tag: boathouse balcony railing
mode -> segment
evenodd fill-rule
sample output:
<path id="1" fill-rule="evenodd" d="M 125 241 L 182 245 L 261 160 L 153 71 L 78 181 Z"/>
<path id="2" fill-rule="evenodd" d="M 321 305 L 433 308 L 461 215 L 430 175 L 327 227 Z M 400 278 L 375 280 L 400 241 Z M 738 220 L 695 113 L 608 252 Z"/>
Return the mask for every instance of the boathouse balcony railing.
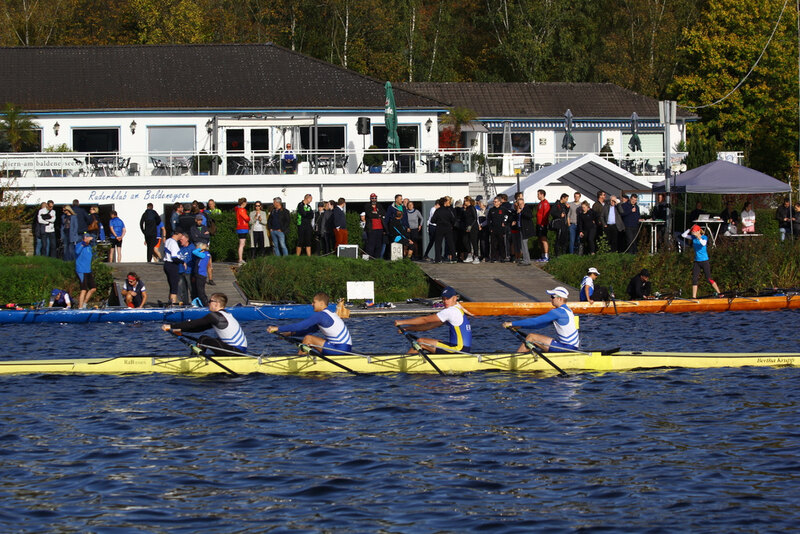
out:
<path id="1" fill-rule="evenodd" d="M 146 175 L 155 176 L 230 175 L 327 174 L 384 173 L 489 173 L 496 177 L 526 176 L 542 168 L 584 155 L 577 152 L 561 152 L 526 154 L 507 154 L 499 153 L 479 154 L 468 149 L 442 149 L 436 150 L 404 149 L 396 150 L 379 149 L 375 150 L 295 150 L 296 161 L 292 164 L 283 158 L 283 153 L 254 151 L 237 153 L 173 152 L 128 153 L 124 152 L 102 153 L 68 152 L 16 153 L 0 153 L 0 177 L 33 177 L 53 178 L 73 176 L 126 176 Z M 635 175 L 656 177 L 664 175 L 664 154 L 659 152 L 650 153 L 636 152 L 634 157 L 601 156 Z M 672 171 L 686 170 L 677 162 L 673 161 Z"/>

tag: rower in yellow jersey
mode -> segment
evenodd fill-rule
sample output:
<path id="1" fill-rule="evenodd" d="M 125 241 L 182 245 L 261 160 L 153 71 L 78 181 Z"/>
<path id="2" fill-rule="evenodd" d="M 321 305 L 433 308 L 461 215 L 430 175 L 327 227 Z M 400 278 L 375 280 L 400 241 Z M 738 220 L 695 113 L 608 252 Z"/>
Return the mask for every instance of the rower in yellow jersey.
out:
<path id="1" fill-rule="evenodd" d="M 455 290 L 448 286 L 442 292 L 442 300 L 445 308 L 437 313 L 421 317 L 395 321 L 395 326 L 400 327 L 413 331 L 427 331 L 445 324 L 449 326 L 450 335 L 448 345 L 433 338 L 419 338 L 418 342 L 422 349 L 430 353 L 441 352 L 471 352 L 471 327 L 467 312 L 458 303 L 458 296 Z M 417 353 L 417 350 L 412 347 L 408 353 Z"/>

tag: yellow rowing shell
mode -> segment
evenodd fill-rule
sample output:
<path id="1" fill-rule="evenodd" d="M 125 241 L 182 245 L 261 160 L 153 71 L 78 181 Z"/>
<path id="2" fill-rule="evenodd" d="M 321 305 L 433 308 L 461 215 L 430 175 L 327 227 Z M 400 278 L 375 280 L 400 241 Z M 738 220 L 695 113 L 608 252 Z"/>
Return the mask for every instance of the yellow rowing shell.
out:
<path id="1" fill-rule="evenodd" d="M 800 366 L 800 353 L 680 353 L 658 352 L 618 352 L 608 355 L 598 352 L 585 353 L 548 353 L 547 357 L 565 371 L 584 371 L 595 372 L 666 368 L 708 368 L 752 366 L 761 367 Z M 110 358 L 92 358 L 80 359 L 0 361 L 0 374 L 107 374 L 156 373 L 199 375 L 226 373 L 225 369 L 203 356 L 122 356 Z M 486 354 L 432 354 L 431 359 L 445 373 L 465 373 L 479 371 L 554 372 L 553 367 L 539 357 L 529 354 L 490 353 Z M 309 356 L 282 355 L 278 356 L 213 356 L 215 360 L 237 374 L 261 373 L 266 374 L 339 373 L 348 371 L 319 357 Z M 359 373 L 436 373 L 435 369 L 420 355 L 390 355 L 329 357 L 347 368 Z"/>

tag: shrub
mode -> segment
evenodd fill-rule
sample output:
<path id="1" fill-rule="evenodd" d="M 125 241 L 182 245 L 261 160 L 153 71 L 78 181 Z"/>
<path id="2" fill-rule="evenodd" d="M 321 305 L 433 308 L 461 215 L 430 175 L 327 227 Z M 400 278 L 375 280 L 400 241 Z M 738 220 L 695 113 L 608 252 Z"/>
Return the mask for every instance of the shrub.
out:
<path id="1" fill-rule="evenodd" d="M 4 256 L 11 256 L 21 254 L 22 250 L 21 227 L 20 222 L 8 221 L 0 221 L 0 253 Z"/>
<path id="2" fill-rule="evenodd" d="M 267 256 L 250 261 L 240 269 L 236 280 L 250 300 L 267 301 L 290 301 L 310 303 L 314 294 L 321 291 L 327 293 L 333 300 L 346 297 L 346 281 L 375 281 L 375 301 L 403 301 L 409 298 L 422 298 L 428 295 L 428 278 L 417 265 L 407 260 L 391 262 L 380 260 L 368 261 L 330 256 L 319 257 L 291 256 L 283 257 Z"/>
<path id="3" fill-rule="evenodd" d="M 24 256 L 15 256 L 11 257 L 0 257 L 0 302 L 13 302 L 27 304 L 47 300 L 53 288 L 59 288 L 67 290 L 76 299 L 79 292 L 79 283 L 74 270 L 74 262 L 67 262 L 54 258 L 39 256 L 28 257 Z M 110 293 L 113 278 L 111 267 L 96 257 L 92 266 L 97 285 L 96 300 L 104 301 Z"/>
<path id="4" fill-rule="evenodd" d="M 716 247 L 708 247 L 712 270 L 712 276 L 723 292 L 753 293 L 768 288 L 791 288 L 800 286 L 800 240 L 783 243 L 765 236 L 738 240 L 719 238 Z M 598 286 L 612 286 L 618 299 L 627 299 L 626 289 L 629 280 L 643 268 L 650 270 L 653 290 L 666 294 L 676 294 L 680 291 L 684 296 L 691 295 L 691 276 L 694 254 L 690 246 L 683 253 L 673 252 L 661 252 L 652 256 L 644 252 L 637 255 L 614 253 L 591 256 L 563 255 L 552 259 L 544 268 L 562 282 L 578 287 L 588 268 L 594 266 L 600 271 L 601 275 L 597 282 Z M 710 293 L 710 287 L 701 274 L 698 294 Z"/>

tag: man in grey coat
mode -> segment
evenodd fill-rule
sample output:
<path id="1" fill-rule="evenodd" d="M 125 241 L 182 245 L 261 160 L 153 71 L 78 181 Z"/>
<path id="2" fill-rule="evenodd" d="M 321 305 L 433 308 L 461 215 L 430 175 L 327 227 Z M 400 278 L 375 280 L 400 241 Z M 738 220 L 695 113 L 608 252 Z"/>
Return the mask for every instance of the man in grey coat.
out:
<path id="1" fill-rule="evenodd" d="M 611 250 L 611 252 L 618 252 L 625 248 L 623 244 L 620 248 L 621 242 L 625 235 L 625 226 L 622 217 L 619 201 L 615 195 L 611 195 L 609 203 L 605 205 L 602 218 L 605 234 Z"/>

